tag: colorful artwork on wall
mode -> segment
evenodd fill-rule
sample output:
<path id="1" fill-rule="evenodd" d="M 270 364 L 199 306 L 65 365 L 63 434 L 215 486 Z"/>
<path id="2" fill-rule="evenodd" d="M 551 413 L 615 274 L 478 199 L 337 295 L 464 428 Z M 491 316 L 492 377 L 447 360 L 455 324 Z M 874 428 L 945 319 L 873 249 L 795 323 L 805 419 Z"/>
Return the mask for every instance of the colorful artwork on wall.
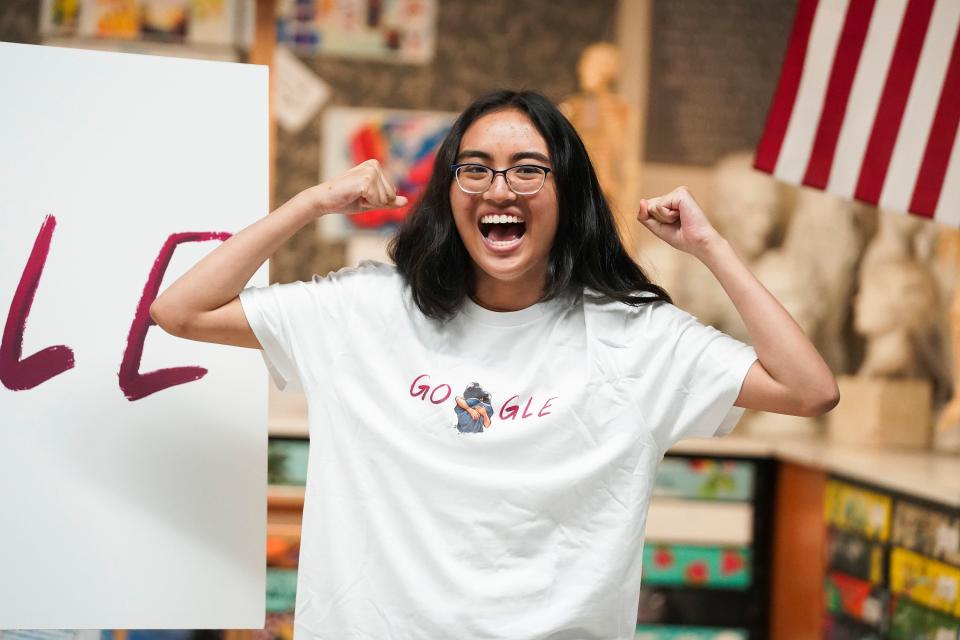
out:
<path id="1" fill-rule="evenodd" d="M 840 613 L 862 622 L 878 628 L 884 628 L 888 621 L 888 611 L 889 593 L 886 589 L 872 585 L 866 581 L 837 572 L 832 571 L 827 574 L 824 583 L 825 609 L 832 613 Z"/>
<path id="2" fill-rule="evenodd" d="M 143 42 L 202 45 L 249 46 L 254 8 L 252 0 L 46 0 L 40 4 L 40 32 L 47 38 L 53 37 L 110 42 Z"/>
<path id="3" fill-rule="evenodd" d="M 903 548 L 896 547 L 891 551 L 890 568 L 890 588 L 893 593 L 904 595 L 916 602 L 935 610 L 943 611 L 960 619 L 960 568 L 925 557 Z"/>
<path id="4" fill-rule="evenodd" d="M 925 608 L 904 597 L 899 597 L 894 600 L 894 608 L 889 636 L 891 640 L 940 640 L 960 637 L 960 618 L 956 618 L 944 613 Z"/>
<path id="5" fill-rule="evenodd" d="M 654 492 L 654 496 L 706 500 L 741 501 L 751 500 L 753 496 L 754 465 L 750 462 L 707 458 L 690 458 L 667 456 L 661 462 L 657 471 Z"/>
<path id="6" fill-rule="evenodd" d="M 830 480 L 827 484 L 825 495 L 824 514 L 827 522 L 842 530 L 860 534 L 867 538 L 884 542 L 889 539 L 892 508 L 892 499 L 888 496 L 837 480 Z"/>
<path id="7" fill-rule="evenodd" d="M 894 507 L 892 543 L 960 567 L 960 515 L 942 510 L 930 509 L 901 499 Z"/>
<path id="8" fill-rule="evenodd" d="M 266 610 L 268 614 L 285 613 L 293 613 L 295 606 L 297 575 L 297 569 L 267 567 L 266 575 Z"/>
<path id="9" fill-rule="evenodd" d="M 300 535 L 291 535 L 288 529 L 284 529 L 281 533 L 271 533 L 271 528 L 268 524 L 268 533 L 266 546 L 267 566 L 279 568 L 296 569 L 299 564 Z"/>
<path id="10" fill-rule="evenodd" d="M 273 485 L 284 485 L 305 486 L 306 482 L 309 447 L 309 440 L 297 438 L 270 438 L 268 445 L 268 482 Z"/>
<path id="11" fill-rule="evenodd" d="M 437 5 L 435 0 L 282 0 L 277 3 L 277 44 L 286 44 L 302 55 L 329 55 L 342 57 L 365 58 L 404 63 L 424 64 L 431 61 L 434 53 Z"/>
<path id="12" fill-rule="evenodd" d="M 397 187 L 398 195 L 406 195 L 410 204 L 406 207 L 371 210 L 347 216 L 324 216 L 319 219 L 321 231 L 327 238 L 343 238 L 356 229 L 375 230 L 387 228 L 392 229 L 402 221 L 423 190 L 432 172 L 436 151 L 456 117 L 456 113 L 333 107 L 326 110 L 324 115 L 322 139 L 321 182 L 334 178 L 354 166 L 368 159 L 377 159 L 386 170 Z"/>
<path id="13" fill-rule="evenodd" d="M 883 545 L 866 539 L 858 535 L 832 528 L 827 531 L 827 555 L 829 567 L 850 576 L 866 581 L 872 584 L 880 584 L 886 582 L 885 549 Z"/>
<path id="14" fill-rule="evenodd" d="M 748 634 L 745 630 L 733 629 L 719 629 L 702 627 L 657 625 L 637 625 L 635 632 L 634 640 L 747 640 Z"/>
<path id="15" fill-rule="evenodd" d="M 646 585 L 697 586 L 719 588 L 744 589 L 750 587 L 752 567 L 750 547 L 728 547 L 687 545 L 649 542 L 644 548 L 642 579 Z"/>

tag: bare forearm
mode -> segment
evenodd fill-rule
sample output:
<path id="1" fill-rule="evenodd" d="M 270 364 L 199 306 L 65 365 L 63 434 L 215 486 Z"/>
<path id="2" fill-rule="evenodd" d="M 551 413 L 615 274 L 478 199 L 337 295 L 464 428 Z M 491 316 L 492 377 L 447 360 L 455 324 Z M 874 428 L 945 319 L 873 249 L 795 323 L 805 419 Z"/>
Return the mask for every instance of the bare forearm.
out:
<path id="1" fill-rule="evenodd" d="M 718 236 L 695 254 L 712 272 L 732 301 L 745 324 L 760 362 L 773 379 L 787 388 L 811 397 L 828 398 L 835 394 L 836 383 L 832 373 L 812 342 L 789 313 L 754 275 L 726 239 Z"/>
<path id="2" fill-rule="evenodd" d="M 154 303 L 153 310 L 167 314 L 179 316 L 205 312 L 215 309 L 234 299 L 258 269 L 280 246 L 318 215 L 314 192 L 308 189 L 296 195 L 268 215 L 238 232 L 217 247 L 163 291 Z"/>

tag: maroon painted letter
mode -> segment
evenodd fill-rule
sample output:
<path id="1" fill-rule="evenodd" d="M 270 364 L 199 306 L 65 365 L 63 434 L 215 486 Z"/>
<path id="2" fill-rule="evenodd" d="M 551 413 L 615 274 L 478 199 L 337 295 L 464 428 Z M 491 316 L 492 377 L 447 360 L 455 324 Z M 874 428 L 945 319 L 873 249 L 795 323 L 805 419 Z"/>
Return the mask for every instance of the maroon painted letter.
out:
<path id="1" fill-rule="evenodd" d="M 226 232 L 185 232 L 171 235 L 166 241 L 160 251 L 150 272 L 135 314 L 127 339 L 127 344 L 118 374 L 120 387 L 127 399 L 133 401 L 170 387 L 200 379 L 208 372 L 204 367 L 189 366 L 161 369 L 146 373 L 140 373 L 139 368 L 147 331 L 151 325 L 155 324 L 149 314 L 149 308 L 159 293 L 159 288 L 176 246 L 182 243 L 212 240 L 225 240 L 232 235 Z"/>
<path id="2" fill-rule="evenodd" d="M 47 215 L 43 222 L 11 303 L 0 345 L 0 380 L 6 388 L 16 391 L 31 389 L 75 366 L 73 350 L 64 345 L 50 346 L 21 360 L 25 326 L 46 260 L 56 223 L 55 216 Z"/>

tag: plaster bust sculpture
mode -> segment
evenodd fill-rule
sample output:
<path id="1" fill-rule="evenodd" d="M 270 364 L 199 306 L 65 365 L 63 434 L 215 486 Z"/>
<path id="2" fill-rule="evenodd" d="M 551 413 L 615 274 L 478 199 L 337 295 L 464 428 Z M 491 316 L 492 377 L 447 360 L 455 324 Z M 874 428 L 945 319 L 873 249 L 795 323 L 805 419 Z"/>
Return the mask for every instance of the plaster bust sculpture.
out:
<path id="1" fill-rule="evenodd" d="M 772 177 L 753 168 L 753 152 L 736 152 L 723 157 L 714 165 L 712 211 L 725 237 L 732 242 L 740 255 L 748 262 L 752 262 L 773 245 L 778 244 L 778 236 L 782 235 L 789 213 L 783 189 Z"/>
<path id="2" fill-rule="evenodd" d="M 753 153 L 745 151 L 725 155 L 714 165 L 711 180 L 712 190 L 710 209 L 711 220 L 744 260 L 753 268 L 758 266 L 762 257 L 779 245 L 788 217 L 787 190 L 776 183 L 772 177 L 753 168 Z M 692 313 L 741 340 L 749 340 L 749 334 L 735 308 L 712 274 L 698 261 L 687 260 L 684 264 L 682 283 L 679 288 Z"/>
<path id="3" fill-rule="evenodd" d="M 875 235 L 878 215 L 876 209 L 820 190 L 805 187 L 797 190 L 795 202 L 784 241 L 784 249 L 796 258 L 798 262 L 809 266 L 814 272 L 807 287 L 811 302 L 817 306 L 820 319 L 810 335 L 827 363 L 836 374 L 849 372 L 851 356 L 845 329 L 850 315 L 851 297 L 856 289 L 858 268 L 868 242 Z"/>
<path id="4" fill-rule="evenodd" d="M 776 246 L 782 233 L 788 211 L 786 204 L 788 189 L 778 186 L 774 179 L 752 167 L 752 152 L 744 151 L 723 156 L 713 167 L 706 211 L 712 223 L 734 247 L 739 255 L 754 269 L 762 255 Z M 707 324 L 711 324 L 740 340 L 749 341 L 749 334 L 734 306 L 716 279 L 701 262 L 662 243 L 644 244 L 638 260 L 656 282 L 667 289 L 679 305 Z"/>
<path id="5" fill-rule="evenodd" d="M 935 283 L 929 271 L 912 262 L 899 260 L 878 264 L 861 279 L 861 289 L 855 297 L 854 315 L 855 329 L 867 338 L 866 355 L 857 375 L 871 377 L 918 377 L 921 373 L 913 344 L 914 338 L 930 328 L 938 307 L 938 298 Z"/>
<path id="6" fill-rule="evenodd" d="M 937 230 L 925 220 L 899 213 L 881 212 L 879 230 L 864 256 L 860 272 L 860 290 L 854 298 L 854 328 L 867 338 L 866 355 L 857 375 L 872 377 L 923 377 L 927 374 L 918 359 L 918 346 L 928 339 L 931 331 L 936 328 L 940 307 L 938 288 L 929 262 L 934 244 L 928 237 Z"/>

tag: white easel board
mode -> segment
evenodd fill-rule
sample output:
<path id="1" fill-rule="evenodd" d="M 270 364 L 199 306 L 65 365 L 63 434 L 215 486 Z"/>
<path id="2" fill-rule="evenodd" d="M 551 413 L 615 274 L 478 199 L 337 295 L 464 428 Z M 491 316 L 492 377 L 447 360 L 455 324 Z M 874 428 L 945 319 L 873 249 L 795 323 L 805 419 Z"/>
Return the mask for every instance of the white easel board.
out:
<path id="1" fill-rule="evenodd" d="M 268 213 L 268 73 L 262 66 L 0 42 L 0 319 L 5 325 L 0 366 L 0 629 L 184 629 L 263 628 L 265 597 L 266 446 L 267 375 L 258 351 L 174 338 L 149 321 L 150 273 L 161 291 L 227 237 Z M 250 284 L 267 285 L 266 265 Z M 166 244 L 170 262 L 163 273 L 162 249 Z"/>

